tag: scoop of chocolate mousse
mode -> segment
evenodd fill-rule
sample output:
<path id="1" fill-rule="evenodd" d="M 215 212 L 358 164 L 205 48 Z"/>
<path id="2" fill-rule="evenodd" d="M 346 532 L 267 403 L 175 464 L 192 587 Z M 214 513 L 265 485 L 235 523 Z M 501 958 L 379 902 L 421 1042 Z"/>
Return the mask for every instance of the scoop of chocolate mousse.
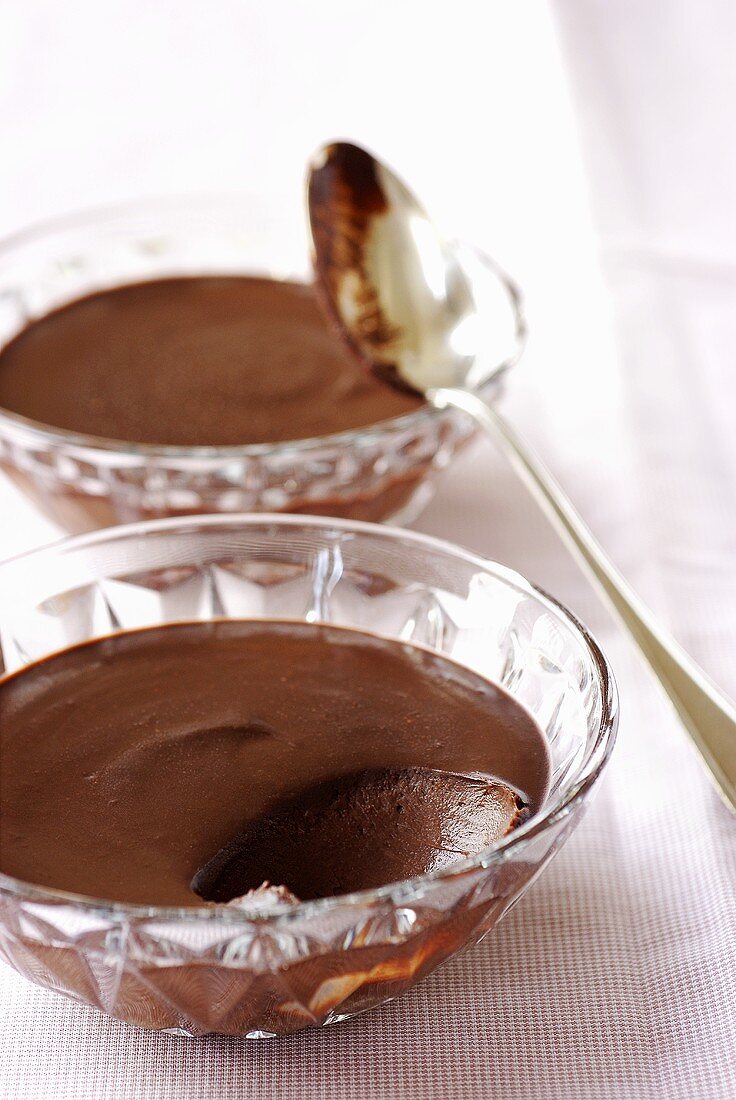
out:
<path id="1" fill-rule="evenodd" d="M 223 903 L 236 897 L 245 908 L 247 898 L 254 899 L 269 881 L 286 884 L 288 894 L 305 900 L 373 888 L 436 870 L 483 850 L 517 826 L 529 812 L 526 803 L 514 789 L 491 777 L 415 767 L 409 768 L 374 769 L 322 783 L 272 807 L 270 811 L 247 824 L 194 875 L 191 889 L 205 900 Z"/>

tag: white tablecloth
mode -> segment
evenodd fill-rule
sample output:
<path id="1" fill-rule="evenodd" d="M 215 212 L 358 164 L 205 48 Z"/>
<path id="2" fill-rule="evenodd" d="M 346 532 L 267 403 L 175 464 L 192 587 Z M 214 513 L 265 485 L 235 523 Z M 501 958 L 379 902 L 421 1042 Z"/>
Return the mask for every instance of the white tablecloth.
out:
<path id="1" fill-rule="evenodd" d="M 732 695 L 736 695 L 736 458 L 734 169 L 721 147 L 732 139 L 725 104 L 733 103 L 736 83 L 723 64 L 734 19 L 729 3 L 646 5 L 560 0 L 556 10 L 590 173 L 607 294 L 603 294 L 566 89 L 548 15 L 540 3 L 501 15 L 464 1 L 435 12 L 416 2 L 395 4 L 398 39 L 407 42 L 419 18 L 424 37 L 412 43 L 407 71 L 428 87 L 428 115 L 387 63 L 379 79 L 392 85 L 377 108 L 364 81 L 333 110 L 334 81 L 349 81 L 353 50 L 363 59 L 380 46 L 378 30 L 356 31 L 362 3 L 349 16 L 336 3 L 276 4 L 248 14 L 229 1 L 215 9 L 189 4 L 157 5 L 15 5 L 8 22 L 17 70 L 8 77 L 17 111 L 0 121 L 0 132 L 22 158 L 0 183 L 4 222 L 135 190 L 163 190 L 186 169 L 194 184 L 212 184 L 212 163 L 245 187 L 253 166 L 232 150 L 238 109 L 245 113 L 244 133 L 259 132 L 253 77 L 235 66 L 255 66 L 262 84 L 262 110 L 288 134 L 270 145 L 276 180 L 320 137 L 343 130 L 374 142 L 414 178 L 428 178 L 425 194 L 462 231 L 495 250 L 527 286 L 533 338 L 508 394 L 507 411 L 549 461 L 614 559 L 686 647 Z M 559 1100 L 725 1100 L 736 1094 L 736 830 L 680 729 L 625 640 L 491 446 L 481 442 L 450 470 L 417 527 L 509 563 L 562 598 L 595 630 L 614 663 L 623 702 L 620 741 L 597 801 L 575 835 L 523 901 L 487 939 L 398 1002 L 344 1025 L 275 1041 L 189 1040 L 137 1031 L 31 986 L 6 969 L 0 970 L 0 1096 L 5 1100 L 104 1100 L 274 1097 Z M 0 553 L 9 555 L 54 534 L 3 481 L 0 485 Z M 327 78 L 312 77 L 299 50 L 305 35 L 326 34 L 333 45 L 342 30 L 347 56 Z M 471 169 L 465 177 L 437 164 L 436 135 Z M 428 85 L 440 52 L 453 60 L 444 83 Z M 107 90 L 107 99 L 90 107 L 90 82 Z M 384 47 L 396 69 L 401 53 L 394 37 Z M 385 103 L 403 87 L 398 120 Z M 466 95 L 473 98 L 470 120 L 455 109 Z M 90 40 L 107 50 L 108 69 L 89 48 Z M 185 143 L 206 146 L 210 168 Z M 128 30 L 132 11 L 139 20 L 133 49 Z"/>

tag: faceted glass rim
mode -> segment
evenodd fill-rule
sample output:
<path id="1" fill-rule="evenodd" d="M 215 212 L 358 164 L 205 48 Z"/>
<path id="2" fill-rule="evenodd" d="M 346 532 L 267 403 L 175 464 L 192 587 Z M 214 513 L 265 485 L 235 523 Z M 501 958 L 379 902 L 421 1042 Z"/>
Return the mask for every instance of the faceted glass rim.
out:
<path id="1" fill-rule="evenodd" d="M 411 412 L 366 425 L 320 436 L 297 438 L 274 443 L 238 444 L 223 446 L 188 446 L 139 443 L 71 431 L 11 411 L 0 406 L 0 430 L 4 424 L 16 431 L 22 431 L 43 442 L 82 449 L 95 454 L 121 455 L 144 460 L 220 460 L 274 458 L 294 452 L 302 454 L 330 447 L 349 447 L 355 443 L 394 433 L 448 416 L 448 410 L 438 409 L 428 403 Z M 224 203 L 234 209 L 242 209 L 247 200 L 232 193 L 225 195 L 208 194 L 141 199 L 92 207 L 39 221 L 0 239 L 0 257 L 60 231 L 89 228 L 101 222 L 114 222 L 127 216 L 160 210 L 170 213 L 174 207 L 207 210 L 211 205 L 221 210 Z M 494 262 L 487 254 L 471 245 L 464 245 L 483 262 L 495 268 Z M 485 393 L 491 393 L 507 370 L 503 369 L 481 389 Z"/>
<path id="2" fill-rule="evenodd" d="M 199 529 L 264 527 L 301 528 L 362 534 L 390 542 L 404 541 L 448 556 L 487 573 L 546 607 L 577 635 L 588 657 L 600 693 L 601 711 L 597 730 L 587 732 L 587 750 L 565 795 L 490 847 L 450 866 L 377 888 L 301 902 L 294 906 L 266 913 L 223 906 L 158 906 L 118 902 L 37 885 L 0 873 L 0 890 L 39 903 L 66 904 L 107 919 L 129 918 L 168 921 L 219 921 L 227 925 L 244 926 L 286 924 L 345 907 L 363 907 L 387 900 L 398 906 L 416 902 L 424 889 L 500 864 L 523 851 L 533 839 L 548 831 L 585 799 L 599 778 L 613 751 L 618 726 L 619 710 L 618 690 L 611 666 L 591 632 L 566 606 L 512 569 L 442 539 L 398 527 L 329 517 L 276 513 L 238 513 L 227 515 L 189 516 L 137 522 L 65 538 L 0 562 L 0 576 L 14 567 L 64 555 L 68 551 L 93 548 L 112 539 L 135 537 L 151 533 L 179 530 L 196 534 Z"/>

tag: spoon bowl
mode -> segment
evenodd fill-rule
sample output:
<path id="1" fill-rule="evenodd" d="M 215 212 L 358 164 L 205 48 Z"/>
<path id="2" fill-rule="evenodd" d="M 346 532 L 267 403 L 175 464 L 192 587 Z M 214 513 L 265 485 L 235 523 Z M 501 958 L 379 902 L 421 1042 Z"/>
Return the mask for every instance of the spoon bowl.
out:
<path id="1" fill-rule="evenodd" d="M 362 149 L 349 143 L 334 143 L 321 148 L 311 164 L 308 180 L 308 204 L 315 273 L 330 315 L 356 354 L 378 375 L 394 385 L 422 394 L 433 388 L 466 385 L 477 388 L 518 359 L 526 336 L 520 292 L 500 268 L 481 262 L 473 250 L 444 240 L 415 196 L 393 172 Z"/>

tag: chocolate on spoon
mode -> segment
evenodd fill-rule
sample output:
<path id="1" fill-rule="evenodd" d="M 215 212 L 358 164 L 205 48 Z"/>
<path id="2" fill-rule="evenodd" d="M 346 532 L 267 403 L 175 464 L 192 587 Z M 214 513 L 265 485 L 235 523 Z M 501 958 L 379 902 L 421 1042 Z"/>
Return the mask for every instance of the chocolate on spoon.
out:
<path id="1" fill-rule="evenodd" d="M 249 824 L 197 871 L 190 887 L 204 900 L 223 903 L 250 893 L 256 898 L 267 893 L 264 882 L 278 883 L 303 900 L 373 888 L 433 871 L 485 850 L 526 818 L 527 804 L 512 788 L 490 777 L 419 768 L 375 769 L 321 783 L 282 803 Z"/>

